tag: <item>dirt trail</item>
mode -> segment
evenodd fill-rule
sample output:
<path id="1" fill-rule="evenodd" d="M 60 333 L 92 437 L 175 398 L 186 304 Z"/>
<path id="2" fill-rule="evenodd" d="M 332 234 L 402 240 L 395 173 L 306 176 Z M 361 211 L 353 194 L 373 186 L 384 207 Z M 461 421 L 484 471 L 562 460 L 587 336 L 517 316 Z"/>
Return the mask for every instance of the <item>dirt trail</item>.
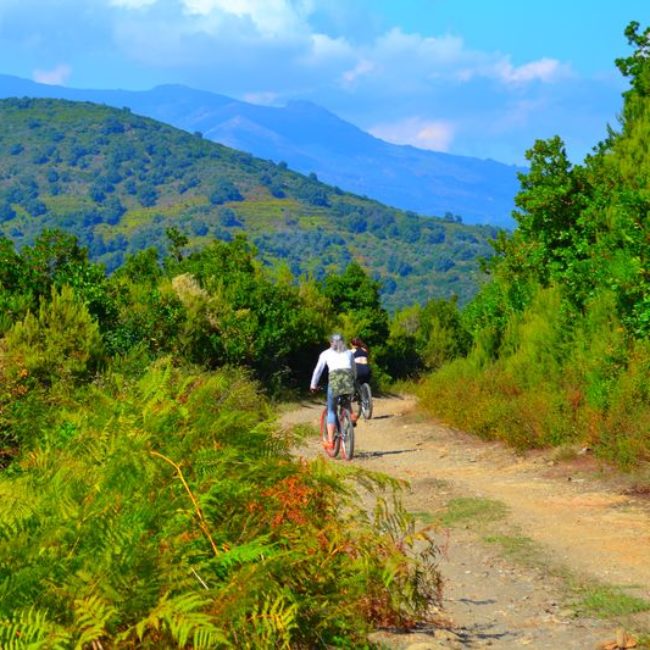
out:
<path id="1" fill-rule="evenodd" d="M 598 582 L 623 588 L 626 594 L 650 600 L 650 501 L 647 494 L 636 494 L 624 478 L 601 469 L 588 452 L 569 461 L 555 463 L 549 453 L 533 452 L 521 457 L 498 443 L 486 443 L 444 426 L 418 412 L 414 398 L 399 396 L 376 399 L 373 420 L 358 423 L 355 464 L 409 480 L 411 488 L 404 501 L 410 510 L 424 515 L 439 512 L 455 497 L 497 500 L 507 506 L 507 515 L 499 525 L 508 540 L 530 538 L 535 544 L 536 561 L 532 565 L 508 560 L 498 545 L 484 542 L 485 532 L 470 524 L 439 531 L 439 542 L 445 550 L 439 565 L 446 581 L 444 612 L 451 622 L 449 631 L 438 630 L 436 635 L 379 635 L 388 647 L 421 648 L 557 648 L 583 650 L 614 639 L 620 625 L 646 631 L 650 622 L 647 613 L 620 620 L 598 620 L 580 616 L 566 600 L 566 584 L 552 568 L 569 567 L 572 573 Z M 282 416 L 284 425 L 307 422 L 317 426 L 321 405 L 308 403 Z M 322 453 L 319 440 L 313 437 L 299 452 L 308 457 Z"/>

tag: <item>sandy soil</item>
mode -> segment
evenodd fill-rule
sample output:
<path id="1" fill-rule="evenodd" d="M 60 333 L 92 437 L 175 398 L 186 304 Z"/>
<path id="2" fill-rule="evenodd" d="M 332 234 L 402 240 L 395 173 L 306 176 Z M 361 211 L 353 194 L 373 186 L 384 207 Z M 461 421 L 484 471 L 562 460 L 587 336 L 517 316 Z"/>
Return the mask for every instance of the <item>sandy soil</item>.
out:
<path id="1" fill-rule="evenodd" d="M 532 565 L 507 559 L 500 546 L 483 541 L 487 533 L 471 523 L 435 532 L 442 550 L 440 566 L 445 582 L 443 613 L 449 622 L 445 629 L 424 630 L 417 634 L 400 635 L 381 632 L 374 638 L 393 648 L 522 648 L 557 648 L 582 650 L 595 647 L 621 636 L 621 625 L 634 634 L 650 629 L 650 617 L 646 613 L 618 620 L 598 620 L 579 615 L 568 600 L 562 566 L 583 578 L 623 588 L 627 594 L 650 600 L 650 495 L 636 488 L 632 477 L 623 476 L 597 463 L 588 450 L 567 461 L 555 461 L 551 452 L 532 452 L 522 456 L 497 443 L 487 443 L 445 426 L 420 413 L 412 396 L 394 396 L 376 399 L 373 420 L 360 422 L 356 430 L 357 452 L 353 463 L 410 481 L 410 489 L 405 495 L 405 503 L 412 512 L 436 515 L 452 498 L 471 497 L 495 500 L 506 505 L 508 513 L 499 525 L 505 535 L 527 537 L 535 542 L 535 561 Z M 284 414 L 283 424 L 309 423 L 317 426 L 322 406 L 316 403 L 305 403 Z M 323 452 L 316 436 L 298 451 L 307 458 Z"/>

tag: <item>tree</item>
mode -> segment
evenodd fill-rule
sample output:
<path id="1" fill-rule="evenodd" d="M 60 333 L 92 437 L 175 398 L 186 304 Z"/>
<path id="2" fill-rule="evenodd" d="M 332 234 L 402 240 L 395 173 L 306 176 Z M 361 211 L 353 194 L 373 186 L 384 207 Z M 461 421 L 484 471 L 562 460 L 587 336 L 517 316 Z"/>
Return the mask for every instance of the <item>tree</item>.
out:
<path id="1" fill-rule="evenodd" d="M 340 315 L 345 314 L 348 320 L 346 329 L 350 330 L 349 335 L 361 337 L 369 346 L 381 344 L 385 341 L 388 335 L 388 314 L 381 304 L 380 293 L 381 283 L 372 279 L 357 262 L 351 262 L 341 275 L 327 275 L 321 285 L 321 289 L 324 295 L 328 297 L 335 312 Z"/>
<path id="2" fill-rule="evenodd" d="M 167 228 L 165 232 L 168 240 L 169 252 L 179 263 L 183 258 L 183 254 L 182 250 L 189 242 L 188 237 L 177 228 L 175 226 Z"/>
<path id="3" fill-rule="evenodd" d="M 214 189 L 209 197 L 211 204 L 216 205 L 220 205 L 227 202 L 236 201 L 242 201 L 245 199 L 233 182 L 222 177 L 216 184 Z"/>
<path id="4" fill-rule="evenodd" d="M 584 177 L 577 168 L 573 169 L 568 159 L 563 141 L 557 136 L 546 140 L 537 140 L 532 148 L 525 153 L 531 164 L 528 173 L 519 174 L 521 189 L 515 199 L 516 204 L 521 210 L 513 213 L 519 224 L 518 235 L 524 242 L 532 244 L 532 255 L 531 262 L 536 268 L 538 276 L 543 283 L 547 283 L 551 274 L 557 270 L 562 270 L 567 266 L 566 254 L 574 248 L 579 235 L 577 227 L 580 215 L 586 204 Z"/>
<path id="5" fill-rule="evenodd" d="M 96 367 L 102 352 L 102 345 L 98 325 L 79 298 L 70 287 L 65 286 L 59 291 L 52 287 L 50 300 L 42 300 L 37 317 L 29 312 L 22 322 L 18 322 L 7 335 L 7 345 L 10 355 L 20 358 L 27 371 L 39 381 L 51 386 L 60 381 L 67 382 L 84 378 Z"/>
<path id="6" fill-rule="evenodd" d="M 650 95 L 650 27 L 647 27 L 643 32 L 639 32 L 640 24 L 636 21 L 632 21 L 626 28 L 624 33 L 630 45 L 636 46 L 636 49 L 632 56 L 617 58 L 615 64 L 623 75 L 627 77 L 631 77 L 632 90 L 642 96 Z"/>

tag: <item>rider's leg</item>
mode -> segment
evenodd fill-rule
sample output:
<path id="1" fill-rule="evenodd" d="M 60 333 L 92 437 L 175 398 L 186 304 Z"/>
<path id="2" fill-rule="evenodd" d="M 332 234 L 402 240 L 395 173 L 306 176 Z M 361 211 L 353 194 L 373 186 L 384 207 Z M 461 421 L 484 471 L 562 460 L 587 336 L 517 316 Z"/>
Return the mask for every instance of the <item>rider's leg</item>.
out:
<path id="1" fill-rule="evenodd" d="M 327 394 L 327 427 L 328 441 L 332 445 L 334 437 L 334 433 L 336 426 L 335 400 L 332 391 L 331 386 L 328 385 Z"/>
<path id="2" fill-rule="evenodd" d="M 360 405 L 361 402 L 361 383 L 359 380 L 358 375 L 354 381 L 355 393 L 351 396 L 352 400 L 350 401 L 358 401 Z M 356 425 L 359 416 L 356 409 L 351 409 L 350 415 L 352 423 Z"/>

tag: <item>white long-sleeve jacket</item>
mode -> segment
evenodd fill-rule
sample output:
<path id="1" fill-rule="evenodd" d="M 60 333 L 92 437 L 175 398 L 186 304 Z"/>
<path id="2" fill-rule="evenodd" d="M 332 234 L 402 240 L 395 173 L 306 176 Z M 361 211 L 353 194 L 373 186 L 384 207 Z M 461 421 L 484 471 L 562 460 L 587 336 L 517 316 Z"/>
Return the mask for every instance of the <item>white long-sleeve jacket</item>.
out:
<path id="1" fill-rule="evenodd" d="M 323 371 L 327 367 L 329 372 L 337 370 L 350 370 L 356 378 L 356 367 L 352 351 L 346 350 L 342 352 L 338 352 L 330 348 L 321 353 L 311 379 L 311 388 L 316 389 Z"/>

